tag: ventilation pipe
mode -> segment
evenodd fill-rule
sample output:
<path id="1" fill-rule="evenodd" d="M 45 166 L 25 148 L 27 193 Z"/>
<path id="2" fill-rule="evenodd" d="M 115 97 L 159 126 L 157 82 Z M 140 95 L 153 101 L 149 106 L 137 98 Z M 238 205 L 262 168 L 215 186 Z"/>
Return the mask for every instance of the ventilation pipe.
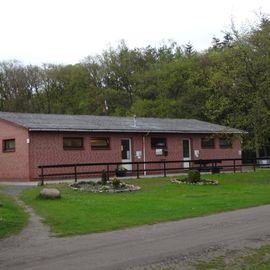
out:
<path id="1" fill-rule="evenodd" d="M 133 118 L 133 127 L 137 127 L 137 122 L 136 115 L 134 115 Z"/>

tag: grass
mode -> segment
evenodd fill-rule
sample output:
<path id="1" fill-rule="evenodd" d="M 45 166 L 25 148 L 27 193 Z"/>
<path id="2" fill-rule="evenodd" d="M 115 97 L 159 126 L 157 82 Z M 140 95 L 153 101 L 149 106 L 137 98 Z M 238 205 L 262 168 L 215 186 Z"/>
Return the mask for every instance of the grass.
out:
<path id="1" fill-rule="evenodd" d="M 256 270 L 270 270 L 270 245 L 265 245 L 261 247 L 256 249 L 251 249 L 247 250 L 247 249 L 239 251 L 230 251 L 224 256 L 217 257 L 211 260 L 207 261 L 199 261 L 194 264 L 195 270 Z"/>
<path id="2" fill-rule="evenodd" d="M 84 192 L 74 191 L 67 186 L 62 184 L 56 186 L 61 190 L 62 198 L 58 200 L 45 200 L 38 197 L 40 188 L 33 188 L 24 191 L 21 196 L 24 201 L 36 210 L 36 212 L 43 217 L 45 221 L 56 235 L 60 236 L 91 233 L 105 231 L 120 229 L 145 224 L 150 224 L 199 216 L 225 211 L 270 203 L 270 169 L 253 173 L 222 174 L 214 175 L 207 175 L 207 179 L 215 179 L 219 181 L 221 185 L 215 186 L 179 185 L 170 183 L 168 178 L 157 178 L 133 180 L 126 181 L 142 186 L 142 190 L 134 193 L 108 194 L 101 193 L 97 194 Z"/>
<path id="3" fill-rule="evenodd" d="M 2 206 L 0 206 L 0 239 L 16 233 L 20 232 L 25 225 L 26 225 L 28 216 L 27 215 L 16 203 L 10 196 L 3 194 L 0 187 L 0 201 L 2 204 Z"/>

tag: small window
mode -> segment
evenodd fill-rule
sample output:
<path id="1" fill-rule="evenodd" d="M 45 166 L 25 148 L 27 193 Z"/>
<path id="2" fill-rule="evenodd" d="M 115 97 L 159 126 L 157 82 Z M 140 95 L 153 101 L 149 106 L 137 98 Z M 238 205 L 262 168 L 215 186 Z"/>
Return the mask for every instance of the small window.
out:
<path id="1" fill-rule="evenodd" d="M 91 149 L 94 150 L 103 150 L 110 149 L 110 141 L 108 137 L 95 137 L 91 138 Z"/>
<path id="2" fill-rule="evenodd" d="M 220 148 L 231 148 L 232 146 L 232 139 L 228 137 L 224 138 L 220 138 L 219 140 L 219 144 Z"/>
<path id="3" fill-rule="evenodd" d="M 206 137 L 202 138 L 201 139 L 201 148 L 213 148 L 215 147 L 215 143 L 214 138 Z"/>
<path id="4" fill-rule="evenodd" d="M 68 137 L 64 138 L 63 139 L 63 148 L 66 149 L 83 149 L 83 138 L 81 137 L 72 137 L 66 138 Z"/>
<path id="5" fill-rule="evenodd" d="M 151 148 L 155 149 L 159 149 L 159 148 L 163 149 L 166 148 L 166 138 L 151 138 Z"/>
<path id="6" fill-rule="evenodd" d="M 10 139 L 6 140 L 3 140 L 3 152 L 14 152 L 15 150 L 15 139 Z"/>

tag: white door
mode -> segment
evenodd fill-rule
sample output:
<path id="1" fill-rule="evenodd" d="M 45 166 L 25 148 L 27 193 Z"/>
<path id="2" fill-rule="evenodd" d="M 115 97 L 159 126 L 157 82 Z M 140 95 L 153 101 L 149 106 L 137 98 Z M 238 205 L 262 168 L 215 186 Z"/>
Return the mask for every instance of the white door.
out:
<path id="1" fill-rule="evenodd" d="M 190 139 L 183 139 L 183 143 L 182 147 L 183 151 L 183 160 L 187 160 L 185 161 L 191 160 L 191 143 Z M 190 166 L 190 162 L 183 162 L 183 167 L 185 168 L 189 168 Z"/>
<path id="2" fill-rule="evenodd" d="M 131 147 L 131 139 L 121 139 L 121 150 L 122 162 L 132 162 Z M 123 164 L 123 168 L 124 167 L 128 170 L 132 170 L 132 164 Z"/>

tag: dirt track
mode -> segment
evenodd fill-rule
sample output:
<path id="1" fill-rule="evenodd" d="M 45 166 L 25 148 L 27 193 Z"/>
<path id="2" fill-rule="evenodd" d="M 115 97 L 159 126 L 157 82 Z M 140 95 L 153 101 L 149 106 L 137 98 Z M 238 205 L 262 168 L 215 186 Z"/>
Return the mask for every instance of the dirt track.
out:
<path id="1" fill-rule="evenodd" d="M 237 249 L 245 247 L 253 247 L 259 244 L 270 243 L 270 205 L 240 210 L 203 217 L 140 227 L 118 231 L 65 238 L 56 238 L 49 235 L 48 228 L 42 224 L 37 216 L 29 209 L 31 216 L 30 222 L 20 235 L 11 237 L 0 241 L 0 269 L 7 270 L 12 269 L 29 270 L 33 269 L 44 270 L 94 269 L 148 269 L 150 265 L 160 265 L 165 266 L 177 261 L 179 265 L 184 265 L 180 269 L 191 269 L 184 266 L 187 259 L 203 256 L 210 257 L 214 254 L 219 254 L 228 249 Z"/>

